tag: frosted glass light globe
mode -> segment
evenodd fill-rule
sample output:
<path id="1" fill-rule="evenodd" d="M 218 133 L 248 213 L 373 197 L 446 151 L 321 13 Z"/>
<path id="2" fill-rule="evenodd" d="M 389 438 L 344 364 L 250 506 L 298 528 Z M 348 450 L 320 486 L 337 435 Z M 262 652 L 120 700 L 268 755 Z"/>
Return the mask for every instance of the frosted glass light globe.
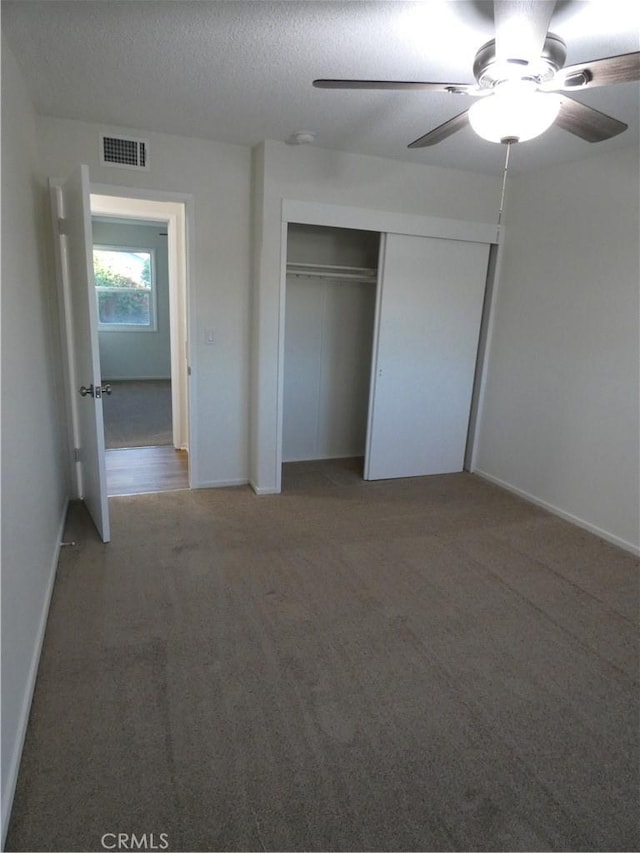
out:
<path id="1" fill-rule="evenodd" d="M 484 139 L 494 142 L 513 141 L 527 141 L 540 135 L 550 127 L 557 117 L 560 107 L 560 99 L 556 94 L 539 92 L 528 81 L 504 82 L 497 86 L 494 93 L 481 99 L 472 105 L 469 111 L 469 121 L 475 132 Z"/>

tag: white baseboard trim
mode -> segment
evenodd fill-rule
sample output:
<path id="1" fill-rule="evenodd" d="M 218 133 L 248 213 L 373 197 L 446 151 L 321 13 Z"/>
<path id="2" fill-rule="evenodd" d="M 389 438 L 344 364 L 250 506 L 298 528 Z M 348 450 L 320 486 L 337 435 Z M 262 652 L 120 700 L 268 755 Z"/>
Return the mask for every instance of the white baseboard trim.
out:
<path id="1" fill-rule="evenodd" d="M 583 529 L 635 555 L 640 557 L 640 547 L 635 545 L 600 528 L 571 513 L 565 511 L 554 505 L 504 481 L 476 467 L 472 473 L 536 505 L 541 507 L 563 519 L 570 522 Z"/>
<path id="2" fill-rule="evenodd" d="M 202 489 L 219 488 L 237 486 L 248 485 L 249 481 L 245 478 L 239 479 L 222 480 L 208 481 L 204 481 L 192 484 L 191 489 Z"/>
<path id="3" fill-rule="evenodd" d="M 2 849 L 4 850 L 7 831 L 15 794 L 20 765 L 27 729 L 43 643 L 59 558 L 61 545 L 69 502 L 67 498 L 64 505 L 58 529 L 57 538 L 49 571 L 49 578 L 36 636 L 20 718 L 17 736 L 10 762 L 5 800 L 2 804 Z"/>
<path id="4" fill-rule="evenodd" d="M 170 381 L 172 376 L 159 376 L 155 375 L 153 376 L 138 376 L 116 377 L 112 376 L 102 382 L 111 382 L 141 381 Z"/>
<path id="5" fill-rule="evenodd" d="M 252 489 L 257 496 L 263 496 L 268 495 L 281 494 L 276 488 L 272 487 L 267 487 L 263 488 L 256 486 L 253 482 L 249 482 L 249 484 Z"/>
<path id="6" fill-rule="evenodd" d="M 346 453 L 330 454 L 323 453 L 323 454 L 316 456 L 310 456 L 306 455 L 303 457 L 297 458 L 287 458 L 282 460 L 283 464 L 290 463 L 321 461 L 328 461 L 338 459 L 348 459 L 366 456 L 364 450 Z"/>

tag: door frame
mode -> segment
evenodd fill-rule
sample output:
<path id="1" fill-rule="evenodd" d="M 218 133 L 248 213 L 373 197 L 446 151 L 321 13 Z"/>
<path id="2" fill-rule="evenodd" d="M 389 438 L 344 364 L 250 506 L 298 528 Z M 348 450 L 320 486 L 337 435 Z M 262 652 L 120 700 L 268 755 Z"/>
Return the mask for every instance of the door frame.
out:
<path id="1" fill-rule="evenodd" d="M 280 493 L 282 484 L 283 401 L 284 391 L 284 353 L 287 247 L 288 227 L 290 223 L 346 228 L 365 231 L 375 231 L 381 233 L 381 251 L 384 246 L 384 234 L 392 233 L 494 244 L 500 244 L 500 233 L 497 225 L 489 223 L 457 220 L 304 201 L 283 198 L 281 220 L 280 265 L 277 360 L 277 391 L 275 437 L 275 482 L 273 488 L 253 488 L 260 494 L 273 492 Z M 376 309 L 373 349 L 374 355 L 377 348 L 377 336 L 379 320 L 379 307 L 383 283 L 379 277 L 377 282 Z M 479 379 L 486 374 L 483 364 Z M 374 378 L 372 370 L 371 385 L 373 389 Z"/>
<path id="2" fill-rule="evenodd" d="M 189 235 L 193 233 L 193 200 L 191 195 L 91 183 L 91 214 L 96 215 L 155 221 L 167 225 L 167 241 L 169 272 L 171 374 L 173 436 L 173 443 L 176 448 L 188 451 L 189 486 L 193 487 L 197 465 L 197 456 L 193 412 L 195 396 L 190 328 L 193 315 L 191 289 L 189 285 L 189 271 L 192 267 Z"/>

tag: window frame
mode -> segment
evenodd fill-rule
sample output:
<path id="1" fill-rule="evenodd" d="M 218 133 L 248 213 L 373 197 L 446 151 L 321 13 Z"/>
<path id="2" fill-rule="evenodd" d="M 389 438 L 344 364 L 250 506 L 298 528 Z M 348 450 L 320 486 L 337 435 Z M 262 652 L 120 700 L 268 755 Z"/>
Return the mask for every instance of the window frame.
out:
<path id="1" fill-rule="evenodd" d="M 98 298 L 99 292 L 140 292 L 140 288 L 116 288 L 100 287 L 96 285 L 94 276 L 94 286 L 97 316 L 97 326 L 99 332 L 137 332 L 146 333 L 158 331 L 157 310 L 156 249 L 145 246 L 129 246 L 95 243 L 92 247 L 92 262 L 94 250 L 99 250 L 129 253 L 144 253 L 150 255 L 150 287 L 148 291 L 149 295 L 149 303 L 150 323 L 146 325 L 128 323 L 104 323 L 100 321 L 100 308 Z M 95 270 L 95 265 L 91 268 Z"/>

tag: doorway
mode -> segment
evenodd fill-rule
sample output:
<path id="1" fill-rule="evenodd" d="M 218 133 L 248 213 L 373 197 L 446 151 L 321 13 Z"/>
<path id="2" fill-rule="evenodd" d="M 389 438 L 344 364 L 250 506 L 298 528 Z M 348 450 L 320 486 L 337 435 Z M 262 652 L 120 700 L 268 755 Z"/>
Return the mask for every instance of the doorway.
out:
<path id="1" fill-rule="evenodd" d="M 102 376 L 111 393 L 103 396 L 107 493 L 112 496 L 189 488 L 189 432 L 186 349 L 186 313 L 185 282 L 180 275 L 180 264 L 184 265 L 184 231 L 178 234 L 180 224 L 165 206 L 183 207 L 169 203 L 91 194 L 94 268 L 98 306 L 98 334 Z"/>

